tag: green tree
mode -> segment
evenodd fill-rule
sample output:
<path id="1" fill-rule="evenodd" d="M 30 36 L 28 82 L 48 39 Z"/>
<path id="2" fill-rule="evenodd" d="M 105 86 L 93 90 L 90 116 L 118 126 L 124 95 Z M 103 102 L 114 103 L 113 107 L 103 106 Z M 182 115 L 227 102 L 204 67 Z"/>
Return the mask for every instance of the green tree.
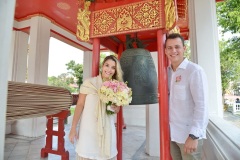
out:
<path id="1" fill-rule="evenodd" d="M 189 58 L 187 59 L 191 60 L 191 54 L 190 41 L 188 40 L 186 41 L 185 42 L 186 50 L 184 54 L 184 57 Z"/>
<path id="2" fill-rule="evenodd" d="M 219 42 L 220 52 L 220 59 L 221 71 L 222 85 L 223 94 L 227 93 L 228 91 L 234 89 L 229 87 L 236 87 L 237 82 L 239 82 L 240 78 L 240 61 L 239 54 L 235 48 L 235 43 L 232 43 L 230 39 L 229 41 L 221 41 Z"/>
<path id="3" fill-rule="evenodd" d="M 62 73 L 62 74 L 56 77 L 54 76 L 48 77 L 48 85 L 52 86 L 61 87 L 62 87 L 69 90 L 72 93 L 76 92 L 77 90 L 76 88 L 69 86 L 72 84 L 74 84 L 74 80 L 73 77 L 68 77 L 70 76 L 66 73 Z"/>
<path id="4" fill-rule="evenodd" d="M 79 88 L 83 81 L 83 65 L 81 64 L 76 63 L 75 61 L 71 60 L 70 62 L 66 64 L 69 75 L 70 74 L 77 79 L 78 88 Z"/>
<path id="5" fill-rule="evenodd" d="M 229 88 L 230 90 L 235 89 L 237 83 L 240 79 L 240 74 L 239 76 L 240 70 L 240 40 L 239 36 L 235 36 L 226 41 L 224 40 L 219 42 L 220 51 L 221 69 L 222 86 L 223 94 L 227 93 Z M 225 0 L 225 1 L 217 3 L 217 16 L 218 24 L 221 28 L 223 34 L 227 32 L 229 32 L 233 34 L 239 34 L 240 30 L 240 1 L 238 0 Z"/>
<path id="6" fill-rule="evenodd" d="M 222 28 L 224 33 L 229 31 L 232 33 L 239 33 L 240 31 L 240 1 L 238 0 L 225 0 L 222 2 L 217 3 L 217 13 L 218 23 Z"/>

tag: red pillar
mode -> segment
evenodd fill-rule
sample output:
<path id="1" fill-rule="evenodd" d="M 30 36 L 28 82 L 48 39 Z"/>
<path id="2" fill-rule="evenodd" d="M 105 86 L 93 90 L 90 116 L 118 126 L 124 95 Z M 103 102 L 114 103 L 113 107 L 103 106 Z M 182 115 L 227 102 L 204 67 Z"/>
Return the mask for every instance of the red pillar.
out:
<path id="1" fill-rule="evenodd" d="M 165 35 L 162 30 L 158 30 L 157 32 L 158 56 L 158 91 L 160 95 L 159 100 L 159 112 L 160 118 L 159 117 L 160 132 L 160 160 L 169 160 L 171 159 L 170 152 L 170 141 L 169 122 L 168 103 L 168 86 L 167 67 L 167 62 L 166 57 L 164 53 L 164 47 Z"/>
<path id="2" fill-rule="evenodd" d="M 124 49 L 124 46 L 122 42 L 120 45 L 119 43 L 118 50 L 118 59 L 120 60 L 122 54 Z M 123 129 L 126 129 L 126 125 L 125 124 L 123 114 L 122 117 L 122 122 L 123 126 L 122 124 Z"/>
<path id="3" fill-rule="evenodd" d="M 98 38 L 94 38 L 93 41 L 93 50 L 92 65 L 92 77 L 97 76 L 99 74 L 99 70 L 100 54 L 100 39 Z"/>
<path id="4" fill-rule="evenodd" d="M 122 106 L 121 106 L 120 110 L 117 115 L 117 149 L 118 151 L 117 160 L 122 160 L 122 137 L 123 121 L 123 111 Z M 120 44 L 118 50 L 118 58 L 119 60 L 123 51 L 123 44 Z"/>
<path id="5" fill-rule="evenodd" d="M 117 156 L 117 160 L 122 160 L 122 134 L 123 126 L 122 128 L 123 124 L 123 111 L 121 106 L 120 110 L 117 115 L 117 148 L 118 152 Z"/>

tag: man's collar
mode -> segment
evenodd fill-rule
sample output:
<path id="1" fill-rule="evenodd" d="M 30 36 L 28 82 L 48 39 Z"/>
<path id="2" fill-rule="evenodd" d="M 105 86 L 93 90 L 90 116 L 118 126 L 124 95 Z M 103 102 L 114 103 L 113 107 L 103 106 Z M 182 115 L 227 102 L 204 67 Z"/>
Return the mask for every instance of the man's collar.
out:
<path id="1" fill-rule="evenodd" d="M 186 69 L 187 66 L 189 62 L 187 58 L 184 58 L 184 59 L 180 65 L 179 65 L 177 69 L 179 68 Z"/>
<path id="2" fill-rule="evenodd" d="M 184 58 L 184 59 L 181 63 L 177 68 L 176 70 L 180 69 L 178 68 L 185 69 L 186 69 L 187 66 L 189 62 L 190 61 L 186 58 Z M 169 69 L 173 70 L 170 64 Z"/>

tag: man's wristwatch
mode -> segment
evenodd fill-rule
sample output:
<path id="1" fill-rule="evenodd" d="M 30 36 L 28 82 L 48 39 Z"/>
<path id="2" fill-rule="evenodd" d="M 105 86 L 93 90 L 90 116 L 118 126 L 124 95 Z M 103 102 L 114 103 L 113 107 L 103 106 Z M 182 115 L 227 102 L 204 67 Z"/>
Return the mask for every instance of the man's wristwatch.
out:
<path id="1" fill-rule="evenodd" d="M 199 139 L 199 137 L 194 136 L 196 135 L 190 134 L 189 133 L 189 137 L 194 140 Z"/>

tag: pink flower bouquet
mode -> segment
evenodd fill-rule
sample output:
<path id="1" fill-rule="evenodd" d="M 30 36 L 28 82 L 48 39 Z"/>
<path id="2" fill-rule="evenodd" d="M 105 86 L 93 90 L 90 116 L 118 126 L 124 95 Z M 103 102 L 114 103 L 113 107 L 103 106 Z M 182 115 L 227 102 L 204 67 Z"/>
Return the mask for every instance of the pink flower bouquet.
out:
<path id="1" fill-rule="evenodd" d="M 111 109 L 111 105 L 121 106 L 128 105 L 132 100 L 132 92 L 131 88 L 128 87 L 126 83 L 117 81 L 118 80 L 112 80 L 108 81 L 104 81 L 99 91 L 100 99 L 102 102 L 106 103 L 106 107 L 107 107 L 106 113 L 110 115 L 115 113 Z"/>

